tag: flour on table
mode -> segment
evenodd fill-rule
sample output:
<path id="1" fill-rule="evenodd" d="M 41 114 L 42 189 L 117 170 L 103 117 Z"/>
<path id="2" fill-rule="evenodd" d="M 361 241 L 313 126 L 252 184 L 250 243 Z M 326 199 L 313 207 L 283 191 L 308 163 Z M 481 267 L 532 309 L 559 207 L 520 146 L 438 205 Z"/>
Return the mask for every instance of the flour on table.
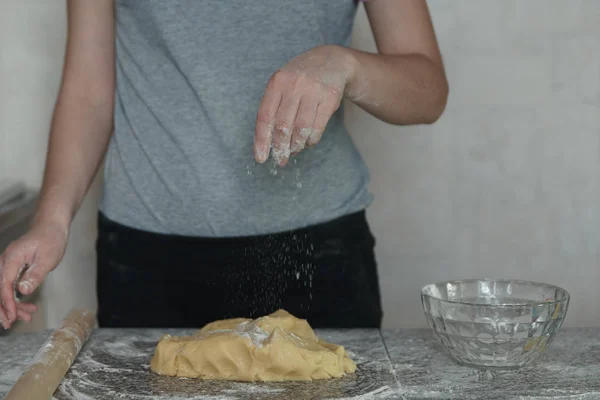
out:
<path id="1" fill-rule="evenodd" d="M 375 400 L 394 399 L 398 398 L 399 393 L 397 389 L 393 389 L 386 385 L 366 393 L 355 396 L 340 398 L 329 398 L 324 400 Z"/>
<path id="2" fill-rule="evenodd" d="M 592 393 L 579 394 L 565 395 L 561 395 L 559 399 L 568 400 L 596 400 L 600 398 L 600 392 L 594 392 Z M 548 396 L 519 396 L 514 399 L 525 400 L 547 400 L 552 398 Z"/>
<path id="3" fill-rule="evenodd" d="M 7 393 L 10 389 L 19 378 L 26 368 L 26 365 L 21 365 L 10 369 L 4 372 L 0 376 L 0 390 Z"/>
<path id="4" fill-rule="evenodd" d="M 223 393 L 228 394 L 237 394 L 241 395 L 254 394 L 273 394 L 282 393 L 286 389 L 265 387 L 263 386 L 251 384 L 235 383 L 231 389 L 227 389 L 223 390 Z"/>
<path id="5" fill-rule="evenodd" d="M 136 348 L 130 340 L 123 339 L 119 341 L 113 341 L 104 343 L 100 348 L 103 351 L 113 356 L 118 357 L 128 358 L 135 357 L 145 357 L 149 354 Z"/>

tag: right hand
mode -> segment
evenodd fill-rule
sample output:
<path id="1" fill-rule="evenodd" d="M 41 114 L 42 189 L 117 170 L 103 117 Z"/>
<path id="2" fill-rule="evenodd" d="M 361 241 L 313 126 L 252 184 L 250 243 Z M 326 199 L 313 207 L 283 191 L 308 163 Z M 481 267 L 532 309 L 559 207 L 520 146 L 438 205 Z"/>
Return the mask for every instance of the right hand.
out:
<path id="1" fill-rule="evenodd" d="M 9 245 L 0 257 L 0 322 L 6 330 L 18 319 L 29 322 L 32 314 L 38 309 L 34 304 L 22 303 L 15 300 L 14 287 L 23 295 L 29 295 L 37 289 L 49 272 L 56 268 L 63 256 L 66 248 L 68 236 L 68 230 L 55 223 L 43 222 L 37 222 L 32 227 L 29 232 Z M 23 268 L 26 268 L 19 282 L 15 282 Z"/>

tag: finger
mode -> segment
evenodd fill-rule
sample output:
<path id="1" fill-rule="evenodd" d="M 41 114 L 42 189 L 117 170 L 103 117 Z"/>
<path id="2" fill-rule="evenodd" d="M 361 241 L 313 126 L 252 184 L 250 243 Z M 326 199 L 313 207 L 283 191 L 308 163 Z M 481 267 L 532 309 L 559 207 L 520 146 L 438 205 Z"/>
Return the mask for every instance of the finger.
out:
<path id="1" fill-rule="evenodd" d="M 35 290 L 40 284 L 43 280 L 45 276 L 40 273 L 41 272 L 40 268 L 36 265 L 31 265 L 28 269 L 23 276 L 20 281 L 17 285 L 19 292 L 24 295 L 28 295 L 34 292 Z"/>
<path id="2" fill-rule="evenodd" d="M 274 159 L 280 166 L 284 166 L 288 161 L 290 154 L 291 131 L 297 114 L 300 102 L 300 98 L 291 94 L 284 97 L 281 103 L 275 119 L 274 134 L 273 133 L 272 154 Z"/>
<path id="3" fill-rule="evenodd" d="M 0 254 L 0 324 L 6 329 L 8 329 L 8 319 L 1 300 L 1 293 L 3 290 L 4 283 L 6 279 L 4 275 L 4 266 L 3 268 L 4 261 L 3 263 L 4 254 Z"/>
<path id="4" fill-rule="evenodd" d="M 39 246 L 28 268 L 26 269 L 17 285 L 19 292 L 24 295 L 32 294 L 41 284 L 44 280 L 49 272 L 55 268 L 60 259 L 57 259 L 55 254 L 53 254 L 53 249 L 42 246 Z"/>
<path id="5" fill-rule="evenodd" d="M 314 122 L 318 104 L 318 102 L 306 96 L 301 99 L 293 129 L 290 148 L 291 153 L 295 154 L 303 150 L 306 144 L 308 137 L 312 134 Z"/>
<path id="6" fill-rule="evenodd" d="M 320 140 L 326 128 L 327 124 L 332 116 L 339 107 L 340 105 L 340 100 L 327 99 L 319 103 L 317 109 L 313 126 L 313 130 L 308 138 L 306 142 L 307 146 L 313 146 L 317 144 Z"/>
<path id="7" fill-rule="evenodd" d="M 16 306 L 14 298 L 14 290 L 13 285 L 21 266 L 24 265 L 23 261 L 13 256 L 8 256 L 5 252 L 2 268 L 2 276 L 0 279 L 0 302 L 5 313 L 6 321 L 10 326 L 16 317 Z"/>
<path id="8" fill-rule="evenodd" d="M 31 314 L 37 312 L 37 308 L 38 309 L 36 305 L 31 303 L 21 303 L 17 304 L 17 311 L 20 310 Z"/>
<path id="9" fill-rule="evenodd" d="M 0 307 L 0 324 L 4 329 L 8 329 L 10 328 L 10 324 L 6 321 L 8 321 L 8 319 L 2 307 Z"/>
<path id="10" fill-rule="evenodd" d="M 16 314 L 17 319 L 27 322 L 30 322 L 32 318 L 30 314 L 30 313 L 27 312 L 19 309 L 17 309 Z"/>
<path id="11" fill-rule="evenodd" d="M 10 328 L 10 324 L 8 323 L 8 319 L 2 307 L 0 307 L 0 324 L 4 329 L 8 329 Z"/>
<path id="12" fill-rule="evenodd" d="M 268 158 L 271 146 L 273 132 L 273 128 L 276 114 L 281 102 L 282 95 L 275 87 L 273 76 L 267 85 L 266 90 L 258 110 L 254 143 L 254 152 L 255 160 L 260 163 L 264 163 Z"/>

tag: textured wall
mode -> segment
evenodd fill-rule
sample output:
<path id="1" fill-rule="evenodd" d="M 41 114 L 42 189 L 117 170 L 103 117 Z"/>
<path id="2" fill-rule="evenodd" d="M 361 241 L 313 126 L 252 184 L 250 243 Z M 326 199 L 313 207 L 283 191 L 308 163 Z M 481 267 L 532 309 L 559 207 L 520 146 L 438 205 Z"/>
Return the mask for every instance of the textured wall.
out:
<path id="1" fill-rule="evenodd" d="M 580 325 L 599 325 L 600 315 L 598 243 L 600 235 L 599 205 L 600 167 L 600 2 L 596 0 L 433 0 L 429 1 L 449 74 L 451 96 L 446 115 L 432 127 L 391 127 L 350 106 L 347 113 L 348 126 L 372 170 L 372 189 L 377 199 L 368 213 L 378 240 L 377 254 L 380 266 L 387 326 L 419 326 L 424 324 L 419 298 L 419 288 L 426 283 L 459 277 L 492 276 L 542 280 L 565 286 L 574 293 L 568 323 Z M 32 0 L 22 1 L 0 0 L 0 177 L 18 177 L 35 186 L 40 184 L 50 115 L 59 83 L 65 33 L 63 1 Z M 45 284 L 46 312 L 50 325 L 54 326 L 73 304 L 94 306 L 94 286 L 95 188 L 76 218 L 66 259 Z M 368 50 L 374 49 L 366 18 L 361 11 L 355 33 L 355 46 Z"/>

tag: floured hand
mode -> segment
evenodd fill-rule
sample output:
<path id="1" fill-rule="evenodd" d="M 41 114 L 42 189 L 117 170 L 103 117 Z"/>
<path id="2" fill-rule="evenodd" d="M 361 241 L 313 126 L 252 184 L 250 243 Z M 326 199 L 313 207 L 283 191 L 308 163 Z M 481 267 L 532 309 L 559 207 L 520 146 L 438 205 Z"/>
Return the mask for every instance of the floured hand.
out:
<path id="1" fill-rule="evenodd" d="M 33 304 L 21 303 L 15 300 L 14 293 L 15 288 L 24 295 L 29 295 L 40 285 L 48 273 L 56 267 L 62 258 L 66 249 L 68 232 L 58 226 L 51 223 L 36 223 L 27 234 L 10 244 L 0 256 L 0 323 L 5 329 L 9 329 L 16 319 L 31 321 L 31 316 L 38 308 Z"/>
<path id="2" fill-rule="evenodd" d="M 330 118 L 339 107 L 347 84 L 352 74 L 352 59 L 347 50 L 342 47 L 329 45 L 314 48 L 298 56 L 271 76 L 258 111 L 254 147 L 254 154 L 257 162 L 262 163 L 268 159 L 270 151 L 273 158 L 281 167 L 288 162 L 290 156 L 318 143 Z"/>

